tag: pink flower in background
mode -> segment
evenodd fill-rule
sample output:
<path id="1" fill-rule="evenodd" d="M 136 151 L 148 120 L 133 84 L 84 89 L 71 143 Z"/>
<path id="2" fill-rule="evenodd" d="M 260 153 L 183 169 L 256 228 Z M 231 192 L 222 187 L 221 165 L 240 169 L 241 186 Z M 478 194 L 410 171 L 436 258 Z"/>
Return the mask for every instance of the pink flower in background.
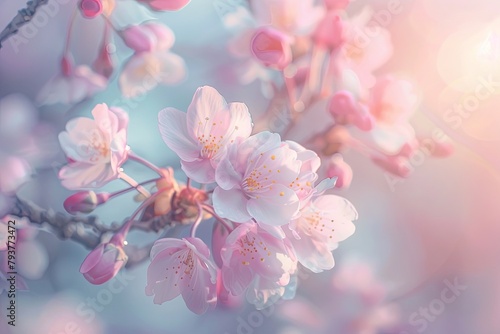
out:
<path id="1" fill-rule="evenodd" d="M 126 44 L 137 52 L 127 61 L 119 78 L 119 84 L 123 95 L 128 98 L 135 97 L 155 88 L 159 84 L 175 84 L 183 80 L 186 75 L 186 68 L 183 58 L 169 51 L 175 40 L 173 32 L 167 27 L 163 25 L 155 23 L 147 23 L 140 25 L 135 25 L 127 28 L 122 32 L 122 36 Z"/>
<path id="2" fill-rule="evenodd" d="M 30 179 L 31 173 L 31 168 L 25 159 L 19 157 L 13 156 L 5 156 L 2 154 L 0 154 L 0 193 L 8 194 L 12 194 L 24 183 Z"/>
<path id="3" fill-rule="evenodd" d="M 94 72 L 90 67 L 83 65 L 73 67 L 68 59 L 63 59 L 63 63 L 66 63 L 66 70 L 53 78 L 43 86 L 38 95 L 37 100 L 41 105 L 45 105 L 61 103 L 66 104 L 74 104 L 92 96 L 97 93 L 104 90 L 107 86 L 108 82 L 107 78 Z"/>
<path id="4" fill-rule="evenodd" d="M 223 97 L 212 87 L 206 86 L 197 89 L 186 114 L 174 108 L 163 109 L 159 114 L 159 129 L 165 143 L 180 157 L 182 168 L 187 176 L 198 182 L 205 183 L 215 182 L 215 169 L 226 154 L 227 147 L 237 139 L 247 139 L 252 131 L 251 117 L 245 104 L 241 103 L 231 103 L 227 104 Z"/>
<path id="5" fill-rule="evenodd" d="M 210 253 L 208 248 L 204 242 L 197 238 L 185 238 L 181 240 L 174 238 L 166 238 L 156 241 L 151 251 L 151 263 L 148 267 L 146 293 L 149 296 L 154 295 L 154 303 L 159 304 L 174 299 L 181 294 L 188 308 L 196 314 L 203 314 L 208 310 L 214 308 L 217 300 L 216 284 L 217 276 L 217 269 L 210 259 Z"/>
<path id="6" fill-rule="evenodd" d="M 368 89 L 374 85 L 376 80 L 372 73 L 382 66 L 389 60 L 393 53 L 393 47 L 391 41 L 389 32 L 380 26 L 369 26 L 368 23 L 372 19 L 373 11 L 367 7 L 362 12 L 348 20 L 344 21 L 345 25 L 344 33 L 345 41 L 342 46 L 340 64 L 354 71 L 359 79 L 362 87 Z M 376 29 L 376 34 L 370 29 Z"/>
<path id="7" fill-rule="evenodd" d="M 191 0 L 136 0 L 147 5 L 152 9 L 158 11 L 174 11 L 179 10 L 186 6 L 190 1 Z"/>
<path id="8" fill-rule="evenodd" d="M 324 13 L 323 7 L 315 5 L 314 0 L 269 0 L 265 1 L 251 1 L 251 8 L 257 22 L 258 26 L 270 25 L 278 29 L 291 35 L 303 35 L 311 32 Z"/>
<path id="9" fill-rule="evenodd" d="M 264 27 L 255 32 L 251 41 L 251 48 L 253 56 L 264 65 L 270 67 L 280 70 L 284 69 L 291 63 L 292 59 L 291 41 L 289 36 L 275 29 L 268 27 Z"/>
<path id="10" fill-rule="evenodd" d="M 216 179 L 218 187 L 214 189 L 213 198 L 214 208 L 217 214 L 225 218 L 238 222 L 244 222 L 253 218 L 262 223 L 275 226 L 287 224 L 298 211 L 300 203 L 299 197 L 293 188 L 295 182 L 299 180 L 299 174 L 301 170 L 301 161 L 297 159 L 297 152 L 290 148 L 286 143 L 282 143 L 279 135 L 268 132 L 261 132 L 229 147 L 227 157 L 220 162 L 216 170 Z"/>
<path id="11" fill-rule="evenodd" d="M 222 274 L 224 286 L 234 295 L 240 295 L 253 283 L 253 288 L 260 286 L 265 289 L 278 290 L 281 295 L 285 292 L 281 288 L 289 284 L 291 275 L 296 271 L 297 262 L 292 249 L 286 239 L 278 239 L 259 227 L 257 223 L 246 223 L 240 225 L 227 237 L 225 246 L 221 249 L 221 256 L 223 261 Z M 259 300 L 248 300 L 255 303 Z M 260 302 L 265 304 L 264 300 Z"/>
<path id="12" fill-rule="evenodd" d="M 81 117 L 69 121 L 64 132 L 60 133 L 59 140 L 62 148 L 71 162 L 60 170 L 59 175 L 63 185 L 69 189 L 92 188 L 100 187 L 110 181 L 118 177 L 120 167 L 127 158 L 126 138 L 127 134 L 128 116 L 126 112 L 118 108 L 109 107 L 105 104 L 99 104 L 92 111 L 93 119 Z"/>
<path id="13" fill-rule="evenodd" d="M 100 245 L 92 251 L 89 254 L 85 259 L 80 268 L 80 272 L 84 275 L 85 279 L 91 283 L 97 285 L 103 284 L 113 278 L 126 263 L 128 258 L 123 248 L 123 243 L 117 238 L 113 238 L 109 243 L 105 243 Z"/>
<path id="14" fill-rule="evenodd" d="M 334 264 L 334 260 L 331 251 L 337 247 L 337 243 L 346 239 L 354 233 L 355 227 L 352 221 L 357 219 L 358 215 L 352 204 L 347 200 L 341 197 L 333 195 L 322 195 L 317 197 L 307 206 L 302 209 L 300 213 L 300 217 L 290 223 L 290 230 L 287 234 L 293 246 L 298 260 L 303 266 L 316 273 L 333 268 Z"/>
<path id="15" fill-rule="evenodd" d="M 395 154 L 407 143 L 415 141 L 415 133 L 409 121 L 417 106 L 417 98 L 413 91 L 412 85 L 409 82 L 389 77 L 385 77 L 377 80 L 376 84 L 371 91 L 371 98 L 368 104 L 370 113 L 375 119 L 375 125 L 370 133 L 376 145 L 389 154 Z"/>

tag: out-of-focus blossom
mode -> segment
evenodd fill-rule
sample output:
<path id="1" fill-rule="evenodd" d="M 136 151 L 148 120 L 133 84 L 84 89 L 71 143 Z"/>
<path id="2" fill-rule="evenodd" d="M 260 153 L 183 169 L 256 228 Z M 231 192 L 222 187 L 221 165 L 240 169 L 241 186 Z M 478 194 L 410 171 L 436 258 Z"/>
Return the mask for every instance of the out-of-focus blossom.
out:
<path id="1" fill-rule="evenodd" d="M 90 252 L 83 262 L 80 268 L 80 272 L 82 273 L 86 280 L 93 284 L 98 285 L 102 284 L 112 279 L 127 262 L 128 258 L 123 248 L 123 241 L 119 236 L 112 238 L 110 242 L 102 244 Z"/>
<path id="2" fill-rule="evenodd" d="M 344 9 L 350 4 L 351 0 L 323 0 L 324 3 L 328 10 L 332 11 L 333 10 L 340 10 Z"/>
<path id="3" fill-rule="evenodd" d="M 158 11 L 174 11 L 179 10 L 186 6 L 190 1 L 191 0 L 136 0 L 147 5 L 152 9 Z"/>
<path id="4" fill-rule="evenodd" d="M 332 156 L 325 161 L 326 169 L 326 176 L 330 178 L 337 178 L 336 182 L 335 187 L 340 189 L 349 188 L 352 180 L 353 176 L 352 168 L 344 160 L 341 154 L 337 153 Z"/>
<path id="5" fill-rule="evenodd" d="M 304 292 L 303 296 L 279 306 L 278 314 L 288 320 L 297 328 L 305 332 L 324 333 L 364 333 L 368 334 L 385 333 L 398 333 L 402 332 L 400 325 L 400 312 L 396 305 L 383 302 L 387 292 L 385 287 L 378 281 L 370 267 L 363 263 L 349 263 L 339 268 L 338 272 L 333 277 L 330 284 L 318 284 L 314 281 L 303 281 L 301 287 Z M 346 307 L 346 305 L 356 305 L 356 307 Z"/>
<path id="6" fill-rule="evenodd" d="M 13 194 L 18 188 L 30 178 L 31 174 L 31 169 L 28 163 L 23 159 L 18 157 L 12 156 L 6 156 L 0 155 L 0 193 Z"/>
<path id="7" fill-rule="evenodd" d="M 282 70 L 292 62 L 292 53 L 290 43 L 290 37 L 275 29 L 267 27 L 265 27 L 256 31 L 251 42 L 251 47 L 252 53 L 256 59 L 260 61 L 263 65 L 277 69 Z"/>
<path id="8" fill-rule="evenodd" d="M 284 287 L 290 283 L 290 277 L 296 270 L 297 263 L 292 249 L 286 239 L 278 239 L 259 227 L 257 223 L 246 223 L 239 226 L 227 237 L 225 246 L 222 248 L 221 255 L 223 261 L 222 274 L 224 286 L 234 295 L 241 295 L 252 284 L 249 289 L 255 293 L 247 292 L 247 300 L 261 308 L 267 306 L 281 297 L 284 293 Z M 270 295 L 262 294 L 266 290 Z"/>
<path id="9" fill-rule="evenodd" d="M 297 256 L 299 262 L 304 266 L 314 272 L 319 272 L 333 268 L 334 264 L 334 260 L 331 251 L 337 247 L 338 242 L 345 240 L 354 233 L 355 227 L 352 221 L 357 219 L 357 212 L 351 203 L 347 200 L 341 197 L 333 195 L 322 195 L 317 197 L 300 211 L 300 217 L 290 223 L 290 228 L 292 232 L 288 234 Z"/>
<path id="10" fill-rule="evenodd" d="M 343 22 L 339 14 L 333 11 L 329 11 L 323 18 L 317 26 L 313 36 L 316 45 L 332 50 L 338 48 L 343 44 L 344 40 L 344 27 Z"/>
<path id="11" fill-rule="evenodd" d="M 215 169 L 225 155 L 228 145 L 239 139 L 247 139 L 252 130 L 251 117 L 245 104 L 241 103 L 231 103 L 227 104 L 223 97 L 212 87 L 207 86 L 198 88 L 186 114 L 174 108 L 163 109 L 159 114 L 159 124 L 160 132 L 165 143 L 180 157 L 183 170 L 189 177 L 198 182 L 205 183 L 215 182 Z"/>
<path id="12" fill-rule="evenodd" d="M 69 59 L 63 58 L 63 73 L 59 74 L 48 81 L 42 88 L 37 96 L 37 100 L 41 105 L 45 105 L 61 103 L 66 104 L 72 104 L 77 103 L 105 89 L 108 83 L 107 79 L 103 76 L 94 72 L 91 68 L 85 65 L 81 65 L 74 67 L 71 64 Z"/>
<path id="13" fill-rule="evenodd" d="M 92 111 L 93 119 L 81 117 L 69 121 L 64 132 L 59 135 L 59 139 L 62 149 L 70 160 L 69 164 L 60 169 L 59 176 L 63 185 L 69 189 L 92 188 L 99 187 L 118 177 L 119 169 L 127 158 L 126 138 L 127 134 L 128 116 L 126 112 L 118 108 L 109 107 L 105 104 L 99 104 Z"/>
<path id="14" fill-rule="evenodd" d="M 364 131 L 369 131 L 373 129 L 375 121 L 373 116 L 369 113 L 368 107 L 355 100 L 355 98 L 351 92 L 344 90 L 342 90 L 335 93 L 330 100 L 328 108 L 330 113 L 339 124 L 352 124 Z"/>
<path id="15" fill-rule="evenodd" d="M 275 226 L 287 224 L 298 211 L 300 203 L 299 197 L 293 188 L 295 182 L 299 180 L 299 175 L 301 168 L 301 161 L 297 159 L 297 152 L 291 149 L 286 143 L 282 143 L 279 135 L 268 132 L 261 132 L 229 147 L 227 157 L 220 162 L 215 174 L 218 187 L 214 189 L 213 199 L 215 211 L 222 217 L 238 222 L 244 222 L 253 218 L 262 223 Z"/>
<path id="16" fill-rule="evenodd" d="M 208 247 L 199 238 L 186 238 L 181 240 L 173 238 L 167 238 L 156 241 L 151 251 L 151 263 L 148 268 L 147 277 L 147 285 L 145 290 L 147 295 L 154 295 L 154 303 L 159 304 L 174 299 L 181 294 L 188 308 L 193 312 L 197 314 L 203 314 L 208 310 L 214 308 L 217 301 L 216 289 L 217 271 L 215 266 L 210 259 L 210 253 Z"/>
<path id="17" fill-rule="evenodd" d="M 180 82 L 186 76 L 186 68 L 183 58 L 169 51 L 175 40 L 173 32 L 167 27 L 163 25 L 149 22 L 142 25 L 137 25 L 126 28 L 122 33 L 125 43 L 137 52 L 127 61 L 119 78 L 119 84 L 124 96 L 130 98 L 140 95 L 154 88 L 160 83 L 167 84 L 174 84 Z"/>
<path id="18" fill-rule="evenodd" d="M 314 0 L 270 0 L 266 1 L 251 1 L 251 8 L 257 22 L 258 26 L 270 25 L 278 29 L 291 35 L 303 35 L 312 31 L 324 12 L 323 6 L 316 6 Z"/>
<path id="19" fill-rule="evenodd" d="M 371 9 L 366 8 L 361 13 L 345 21 L 345 41 L 342 46 L 340 63 L 354 71 L 358 77 L 363 88 L 368 89 L 375 84 L 375 78 L 372 73 L 386 63 L 392 55 L 393 49 L 389 32 L 383 28 L 377 25 L 377 35 L 372 32 L 367 33 L 372 27 L 368 25 L 373 13 Z"/>

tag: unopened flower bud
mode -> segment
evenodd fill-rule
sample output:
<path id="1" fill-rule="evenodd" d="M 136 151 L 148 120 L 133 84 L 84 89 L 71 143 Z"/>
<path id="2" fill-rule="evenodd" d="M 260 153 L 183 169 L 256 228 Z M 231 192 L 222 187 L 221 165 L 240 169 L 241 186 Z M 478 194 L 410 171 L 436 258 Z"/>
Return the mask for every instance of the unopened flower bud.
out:
<path id="1" fill-rule="evenodd" d="M 290 43 L 290 38 L 283 33 L 273 28 L 266 27 L 260 29 L 255 33 L 251 43 L 251 47 L 252 53 L 256 59 L 260 61 L 263 65 L 277 69 L 282 70 L 290 64 L 292 60 L 292 53 Z"/>
<path id="2" fill-rule="evenodd" d="M 122 246 L 119 242 L 113 242 L 113 238 L 111 242 L 100 245 L 92 251 L 89 254 L 81 265 L 80 271 L 89 282 L 96 285 L 102 284 L 113 278 L 125 264 L 128 258 Z"/>
<path id="3" fill-rule="evenodd" d="M 103 6 L 101 0 L 82 0 L 80 3 L 80 8 L 82 15 L 86 18 L 92 19 L 101 14 L 103 10 Z"/>
<path id="4" fill-rule="evenodd" d="M 93 211 L 97 206 L 106 202 L 109 198 L 109 193 L 101 193 L 97 194 L 93 191 L 81 191 L 70 196 L 64 201 L 63 205 L 66 211 L 71 214 L 84 213 L 89 213 Z"/>

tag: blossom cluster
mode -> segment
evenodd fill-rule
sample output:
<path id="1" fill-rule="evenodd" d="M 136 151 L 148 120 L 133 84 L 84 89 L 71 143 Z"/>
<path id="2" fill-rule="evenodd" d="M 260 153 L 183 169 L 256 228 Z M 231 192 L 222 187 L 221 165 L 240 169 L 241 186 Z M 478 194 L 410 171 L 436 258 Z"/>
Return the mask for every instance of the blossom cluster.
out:
<path id="1" fill-rule="evenodd" d="M 217 299 L 246 294 L 247 300 L 260 309 L 270 305 L 281 298 L 292 298 L 296 289 L 299 264 L 315 273 L 333 268 L 334 260 L 331 252 L 344 240 L 353 234 L 357 212 L 348 200 L 325 192 L 335 185 L 336 178 L 328 178 L 318 182 L 318 172 L 321 162 L 316 153 L 292 141 L 282 141 L 278 134 L 265 131 L 252 134 L 252 119 L 247 107 L 242 103 L 227 103 L 213 87 L 204 86 L 196 91 L 187 112 L 168 107 L 159 113 L 159 131 L 166 145 L 180 157 L 182 169 L 189 179 L 188 185 L 181 187 L 173 178 L 173 171 L 153 166 L 160 176 L 156 181 L 156 193 L 144 195 L 144 201 L 133 215 L 114 235 L 108 242 L 104 242 L 91 252 L 82 265 L 81 270 L 87 280 L 94 284 L 101 284 L 113 277 L 127 263 L 127 255 L 124 249 L 126 236 L 141 212 L 153 205 L 155 215 L 174 214 L 182 224 L 192 224 L 190 238 L 164 238 L 157 240 L 152 248 L 146 293 L 154 296 L 154 303 L 162 303 L 182 294 L 189 309 L 200 315 L 216 305 Z M 96 189 L 114 179 L 121 178 L 130 183 L 134 190 L 140 185 L 127 177 L 122 167 L 130 157 L 151 167 L 152 164 L 137 157 L 126 144 L 127 117 L 125 111 L 101 104 L 93 109 L 94 120 L 82 117 L 69 122 L 66 130 L 58 138 L 70 162 L 59 173 L 64 187 L 82 190 L 66 199 L 65 207 L 69 213 L 89 212 L 123 191 L 114 194 L 100 193 L 85 189 Z M 215 219 L 211 247 L 195 235 L 198 224 L 211 218 Z M 198 189 L 194 188 L 191 181 L 207 186 Z"/>

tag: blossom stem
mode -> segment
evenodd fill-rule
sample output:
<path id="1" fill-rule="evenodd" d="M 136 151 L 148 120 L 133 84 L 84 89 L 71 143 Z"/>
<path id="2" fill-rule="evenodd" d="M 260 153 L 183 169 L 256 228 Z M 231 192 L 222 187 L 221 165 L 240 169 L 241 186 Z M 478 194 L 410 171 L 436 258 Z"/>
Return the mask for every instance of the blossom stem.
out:
<path id="1" fill-rule="evenodd" d="M 190 189 L 191 185 L 191 180 L 188 176 L 186 183 L 186 188 L 189 189 Z"/>
<path id="2" fill-rule="evenodd" d="M 73 28 L 77 13 L 77 9 L 75 8 L 69 22 L 67 33 L 65 41 L 65 45 L 63 55 L 63 57 L 67 57 L 69 52 L 70 42 L 71 37 Z"/>
<path id="3" fill-rule="evenodd" d="M 164 176 L 160 168 L 155 165 L 147 160 L 141 157 L 140 157 L 131 151 L 129 151 L 128 154 L 128 156 L 130 159 L 142 164 L 147 167 L 154 171 L 158 174 L 163 177 Z"/>
<path id="4" fill-rule="evenodd" d="M 151 204 L 155 201 L 157 196 L 164 191 L 169 190 L 166 188 L 162 188 L 153 194 L 138 207 L 134 212 L 130 218 L 123 225 L 120 229 L 115 236 L 115 237 L 120 238 L 124 240 L 130 228 L 133 224 L 138 214 L 140 213 Z"/>
<path id="5" fill-rule="evenodd" d="M 120 172 L 119 174 L 119 178 L 128 183 L 131 187 L 135 189 L 143 195 L 148 198 L 151 196 L 150 192 L 145 189 L 144 187 L 131 177 L 123 172 Z"/>
<path id="6" fill-rule="evenodd" d="M 198 227 L 202 221 L 203 215 L 203 209 L 200 203 L 198 202 L 197 201 L 198 210 L 198 214 L 195 221 L 192 226 L 190 233 L 190 235 L 193 239 L 195 237 L 196 233 L 196 231 Z"/>
<path id="7" fill-rule="evenodd" d="M 338 64 L 339 51 L 335 50 L 330 53 L 328 62 L 327 63 L 327 67 L 324 74 L 321 86 L 320 94 L 325 97 L 333 93 L 333 89 L 332 85 L 335 79 L 338 78 L 342 81 L 341 75 Z"/>
<path id="8" fill-rule="evenodd" d="M 135 189 L 137 189 L 137 187 L 132 186 L 115 192 L 110 194 L 109 198 L 115 197 L 123 194 Z M 161 179 L 162 178 L 155 178 L 139 183 L 138 182 L 138 186 L 142 186 L 149 183 L 155 182 Z"/>
<path id="9" fill-rule="evenodd" d="M 232 231 L 233 229 L 233 227 L 224 219 L 215 213 L 215 211 L 212 206 L 211 206 L 207 204 L 201 204 L 202 208 L 208 213 L 212 215 L 216 220 L 225 226 L 228 230 L 228 231 Z"/>

